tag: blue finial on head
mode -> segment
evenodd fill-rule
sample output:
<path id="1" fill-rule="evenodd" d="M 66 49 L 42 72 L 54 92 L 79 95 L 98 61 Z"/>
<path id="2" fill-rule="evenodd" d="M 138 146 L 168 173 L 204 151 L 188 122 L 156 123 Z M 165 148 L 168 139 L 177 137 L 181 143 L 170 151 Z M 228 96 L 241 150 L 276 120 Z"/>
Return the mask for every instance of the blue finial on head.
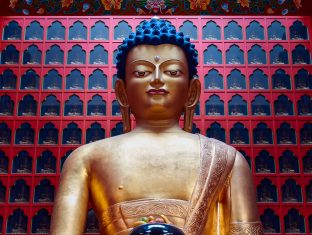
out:
<path id="1" fill-rule="evenodd" d="M 128 52 L 134 47 L 141 44 L 153 45 L 168 44 L 173 44 L 178 46 L 183 49 L 188 60 L 189 74 L 190 79 L 197 76 L 198 54 L 194 44 L 190 44 L 190 39 L 188 36 L 184 36 L 183 32 L 177 32 L 175 28 L 169 21 L 153 17 L 152 19 L 148 21 L 146 20 L 142 21 L 135 31 L 130 34 L 123 42 L 118 48 L 118 52 L 116 57 L 117 63 L 116 62 L 117 74 L 118 78 L 125 80 L 125 63 Z"/>

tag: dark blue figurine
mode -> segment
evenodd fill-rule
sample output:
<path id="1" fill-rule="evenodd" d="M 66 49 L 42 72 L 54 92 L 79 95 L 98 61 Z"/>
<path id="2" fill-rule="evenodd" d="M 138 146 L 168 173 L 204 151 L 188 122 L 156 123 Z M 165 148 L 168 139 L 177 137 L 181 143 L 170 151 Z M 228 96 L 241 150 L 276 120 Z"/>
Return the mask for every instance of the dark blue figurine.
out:
<path id="1" fill-rule="evenodd" d="M 129 235 L 186 235 L 180 229 L 172 225 L 168 224 L 157 223 L 153 223 L 153 224 L 148 223 L 137 227 L 133 229 Z"/>

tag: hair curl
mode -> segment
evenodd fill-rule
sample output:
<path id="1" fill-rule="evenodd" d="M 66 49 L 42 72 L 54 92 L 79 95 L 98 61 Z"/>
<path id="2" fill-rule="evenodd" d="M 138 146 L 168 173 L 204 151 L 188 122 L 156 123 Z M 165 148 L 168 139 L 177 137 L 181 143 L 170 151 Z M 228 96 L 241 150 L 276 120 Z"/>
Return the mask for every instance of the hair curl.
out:
<path id="1" fill-rule="evenodd" d="M 161 19 L 152 19 L 149 21 L 145 20 L 140 23 L 135 32 L 132 32 L 123 42 L 118 48 L 118 52 L 116 56 L 117 64 L 116 62 L 117 73 L 117 77 L 125 81 L 125 74 L 126 58 L 129 51 L 133 48 L 138 45 L 145 44 L 149 45 L 172 44 L 179 46 L 185 53 L 186 57 L 188 61 L 189 77 L 191 79 L 196 76 L 197 76 L 198 54 L 194 44 L 191 44 L 189 36 L 184 36 L 183 32 L 177 32 L 175 28 L 169 21 Z"/>

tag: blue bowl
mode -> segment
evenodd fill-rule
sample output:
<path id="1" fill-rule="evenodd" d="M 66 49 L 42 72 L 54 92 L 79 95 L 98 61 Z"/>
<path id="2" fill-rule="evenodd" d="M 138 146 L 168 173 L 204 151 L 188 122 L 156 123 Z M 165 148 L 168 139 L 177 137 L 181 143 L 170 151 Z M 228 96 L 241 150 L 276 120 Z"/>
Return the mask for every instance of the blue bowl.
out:
<path id="1" fill-rule="evenodd" d="M 152 223 L 146 223 L 148 224 L 141 225 L 133 229 L 129 235 L 185 235 L 182 230 L 172 225 L 168 224 L 159 223 L 155 223 L 151 224 Z"/>

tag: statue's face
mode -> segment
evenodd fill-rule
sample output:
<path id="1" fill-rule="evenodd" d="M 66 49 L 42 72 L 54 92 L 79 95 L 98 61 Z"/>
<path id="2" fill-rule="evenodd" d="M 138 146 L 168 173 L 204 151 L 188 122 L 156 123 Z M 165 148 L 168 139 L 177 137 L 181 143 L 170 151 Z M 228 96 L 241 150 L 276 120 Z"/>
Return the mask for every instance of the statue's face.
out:
<path id="1" fill-rule="evenodd" d="M 178 46 L 170 44 L 162 44 L 157 46 L 149 45 L 139 45 L 130 50 L 127 56 L 126 63 L 126 93 L 131 110 L 137 119 L 142 119 L 157 120 L 171 118 L 178 118 L 181 114 L 187 99 L 189 84 L 189 76 L 187 59 L 183 50 Z"/>

